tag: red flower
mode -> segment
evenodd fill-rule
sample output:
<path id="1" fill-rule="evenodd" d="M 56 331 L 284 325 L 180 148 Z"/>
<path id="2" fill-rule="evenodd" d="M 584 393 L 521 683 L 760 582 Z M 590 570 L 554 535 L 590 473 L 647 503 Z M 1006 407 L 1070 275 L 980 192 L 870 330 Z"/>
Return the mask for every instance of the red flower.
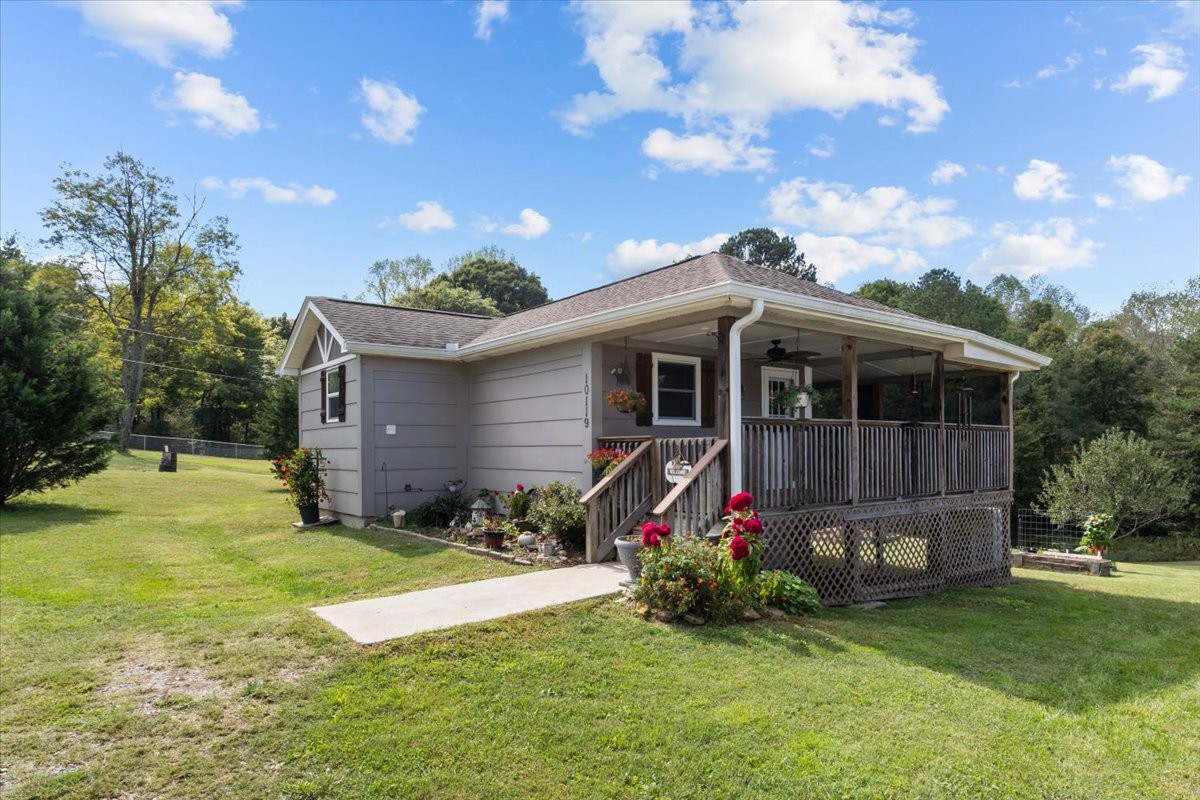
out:
<path id="1" fill-rule="evenodd" d="M 656 531 L 652 528 L 643 531 L 642 542 L 642 546 L 648 548 L 658 547 L 661 543 Z"/>
<path id="2" fill-rule="evenodd" d="M 747 533 L 756 534 L 762 533 L 763 529 L 761 521 L 757 518 L 752 517 L 744 522 L 744 528 Z"/>
<path id="3" fill-rule="evenodd" d="M 666 524 L 661 524 L 656 527 L 655 533 L 659 536 L 664 538 L 670 537 L 672 532 L 670 526 Z"/>
<path id="4" fill-rule="evenodd" d="M 523 484 L 518 483 L 516 486 L 516 490 L 519 492 L 524 492 L 524 488 Z"/>
<path id="5" fill-rule="evenodd" d="M 735 535 L 730 541 L 729 545 L 731 558 L 736 561 L 746 558 L 749 554 L 750 550 L 748 543 L 739 535 Z"/>
<path id="6" fill-rule="evenodd" d="M 749 509 L 753 504 L 753 498 L 751 494 L 747 492 L 740 492 L 732 497 L 729 502 L 729 507 L 734 511 L 743 511 Z"/>
<path id="7" fill-rule="evenodd" d="M 657 524 L 651 521 L 646 521 L 641 527 L 642 532 L 644 536 L 652 532 L 657 532 Z"/>
<path id="8" fill-rule="evenodd" d="M 745 524 L 741 517 L 734 516 L 731 522 L 730 526 L 734 532 L 741 532 L 744 528 Z"/>

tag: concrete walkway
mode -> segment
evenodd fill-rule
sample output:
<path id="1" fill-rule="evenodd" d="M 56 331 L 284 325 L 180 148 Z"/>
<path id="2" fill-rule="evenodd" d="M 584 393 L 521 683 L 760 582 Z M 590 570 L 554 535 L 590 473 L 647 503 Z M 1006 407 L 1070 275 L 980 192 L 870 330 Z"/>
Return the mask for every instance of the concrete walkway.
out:
<path id="1" fill-rule="evenodd" d="M 616 593 L 627 572 L 619 564 L 605 563 L 546 570 L 406 593 L 387 597 L 363 600 L 311 609 L 319 616 L 343 631 L 360 644 L 376 643 L 417 633 L 497 618 L 604 595 Z"/>

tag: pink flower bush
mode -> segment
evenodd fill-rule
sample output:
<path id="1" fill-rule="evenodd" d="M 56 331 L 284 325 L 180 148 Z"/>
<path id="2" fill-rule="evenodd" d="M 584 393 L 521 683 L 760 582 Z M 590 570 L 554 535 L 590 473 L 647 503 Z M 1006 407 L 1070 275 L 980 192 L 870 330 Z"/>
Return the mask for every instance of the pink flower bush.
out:
<path id="1" fill-rule="evenodd" d="M 739 561 L 749 556 L 750 552 L 750 546 L 742 536 L 735 534 L 729 543 L 729 549 L 730 557 L 735 561 Z"/>

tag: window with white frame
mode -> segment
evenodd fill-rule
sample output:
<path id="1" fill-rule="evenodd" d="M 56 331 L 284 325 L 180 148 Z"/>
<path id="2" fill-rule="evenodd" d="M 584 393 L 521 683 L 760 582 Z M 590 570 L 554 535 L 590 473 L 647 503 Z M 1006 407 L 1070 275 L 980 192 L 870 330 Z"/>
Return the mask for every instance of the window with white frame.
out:
<path id="1" fill-rule="evenodd" d="M 325 371 L 325 422 L 341 422 L 341 411 L 343 407 L 341 399 L 343 389 L 341 378 L 342 372 L 338 367 Z"/>
<path id="2" fill-rule="evenodd" d="M 793 369 L 774 367 L 761 367 L 762 389 L 762 414 L 766 417 L 782 417 L 791 418 L 795 416 L 794 406 L 785 406 L 777 402 L 776 396 L 781 391 L 798 386 L 799 380 L 798 371 Z"/>
<path id="3" fill-rule="evenodd" d="M 697 426 L 701 424 L 701 401 L 700 392 L 701 358 L 695 357 L 654 353 L 652 365 L 653 396 L 652 401 L 653 423 L 665 425 Z"/>

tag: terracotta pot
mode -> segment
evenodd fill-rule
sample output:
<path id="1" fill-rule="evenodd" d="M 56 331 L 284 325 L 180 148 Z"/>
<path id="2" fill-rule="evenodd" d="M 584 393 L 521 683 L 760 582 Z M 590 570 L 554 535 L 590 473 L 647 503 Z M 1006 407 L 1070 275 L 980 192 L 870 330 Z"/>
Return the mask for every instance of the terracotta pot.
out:
<path id="1" fill-rule="evenodd" d="M 1102 557 L 1106 554 L 1108 547 L 1107 545 L 1102 546 L 1100 545 L 1089 545 L 1088 551 L 1092 555 L 1097 555 Z"/>

